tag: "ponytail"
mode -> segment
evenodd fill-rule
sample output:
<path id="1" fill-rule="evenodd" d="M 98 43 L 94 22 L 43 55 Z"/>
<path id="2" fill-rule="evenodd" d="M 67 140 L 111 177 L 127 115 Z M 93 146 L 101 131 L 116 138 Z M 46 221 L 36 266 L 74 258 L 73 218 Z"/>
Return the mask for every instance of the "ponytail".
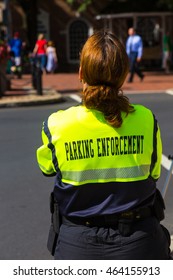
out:
<path id="1" fill-rule="evenodd" d="M 122 123 L 122 118 L 121 113 L 122 111 L 126 113 L 127 115 L 132 112 L 134 111 L 134 110 L 133 106 L 129 103 L 129 99 L 125 96 L 123 94 L 121 90 L 116 90 L 113 86 L 109 85 L 100 85 L 98 86 L 87 86 L 83 93 L 83 104 L 89 109 L 94 109 L 99 111 L 102 112 L 108 124 L 116 128 L 121 127 Z"/>

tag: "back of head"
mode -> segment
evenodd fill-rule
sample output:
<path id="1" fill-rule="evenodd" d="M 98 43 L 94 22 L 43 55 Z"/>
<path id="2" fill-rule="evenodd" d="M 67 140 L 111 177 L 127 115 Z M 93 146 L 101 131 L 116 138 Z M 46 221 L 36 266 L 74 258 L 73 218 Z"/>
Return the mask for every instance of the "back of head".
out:
<path id="1" fill-rule="evenodd" d="M 40 33 L 38 36 L 38 40 L 43 40 L 44 38 L 44 34 Z"/>
<path id="2" fill-rule="evenodd" d="M 82 75 L 82 79 L 85 85 L 83 93 L 83 103 L 87 108 L 94 109 L 101 111 L 104 115 L 108 123 L 115 127 L 120 127 L 122 123 L 121 111 L 128 113 L 132 110 L 127 97 L 123 96 L 121 88 L 125 80 L 129 70 L 129 66 L 128 57 L 126 53 L 125 49 L 123 45 L 120 41 L 112 32 L 108 31 L 97 31 L 87 40 L 83 47 L 80 58 L 80 67 Z"/>
<path id="3" fill-rule="evenodd" d="M 54 42 L 52 41 L 48 41 L 47 45 L 53 47 L 54 47 Z"/>
<path id="4" fill-rule="evenodd" d="M 131 27 L 128 29 L 128 32 L 129 36 L 134 36 L 132 35 L 136 34 L 136 32 L 135 28 Z"/>
<path id="5" fill-rule="evenodd" d="M 14 38 L 19 38 L 20 35 L 19 32 L 14 32 Z"/>
<path id="6" fill-rule="evenodd" d="M 82 70 L 83 76 L 84 81 L 89 85 L 108 85 L 113 86 L 117 89 L 120 89 L 127 75 L 128 71 L 128 58 L 124 47 L 120 41 L 116 37 L 113 33 L 106 31 L 98 31 L 92 35 L 87 41 L 84 46 L 81 53 L 80 60 L 80 65 Z"/>

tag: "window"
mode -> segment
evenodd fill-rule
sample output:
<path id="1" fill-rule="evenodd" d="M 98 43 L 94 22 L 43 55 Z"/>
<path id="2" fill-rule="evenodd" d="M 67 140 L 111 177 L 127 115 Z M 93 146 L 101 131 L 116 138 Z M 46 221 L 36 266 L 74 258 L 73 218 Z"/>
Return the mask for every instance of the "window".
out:
<path id="1" fill-rule="evenodd" d="M 69 27 L 69 55 L 68 53 L 69 61 L 72 62 L 78 62 L 79 60 L 79 54 L 83 45 L 87 39 L 88 37 L 88 25 L 82 20 L 77 20 L 73 22 L 72 22 Z"/>
<path id="2" fill-rule="evenodd" d="M 144 47 L 150 47 L 160 45 L 160 21 L 158 17 L 139 17 L 137 23 L 137 33 L 142 36 L 143 40 Z"/>

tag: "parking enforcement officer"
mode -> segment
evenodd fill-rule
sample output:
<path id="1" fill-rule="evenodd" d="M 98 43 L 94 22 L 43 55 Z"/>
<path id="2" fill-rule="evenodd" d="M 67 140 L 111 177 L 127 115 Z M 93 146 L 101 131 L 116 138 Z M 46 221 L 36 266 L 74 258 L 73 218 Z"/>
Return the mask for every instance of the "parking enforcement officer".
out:
<path id="1" fill-rule="evenodd" d="M 80 57 L 80 64 L 79 77 L 83 84 L 82 99 L 82 104 L 51 114 L 43 124 L 42 135 L 43 144 L 37 151 L 37 158 L 40 169 L 47 176 L 56 175 L 51 212 L 61 216 L 61 224 L 53 217 L 52 222 L 55 233 L 55 239 L 51 242 L 52 234 L 48 245 L 54 247 L 52 251 L 55 259 L 170 259 L 170 237 L 168 231 L 159 223 L 164 217 L 164 203 L 159 192 L 155 186 L 160 174 L 162 147 L 159 127 L 153 113 L 148 109 L 141 105 L 130 104 L 127 97 L 123 95 L 122 87 L 128 72 L 128 59 L 125 49 L 115 35 L 108 31 L 97 31 L 88 39 L 83 47 Z"/>

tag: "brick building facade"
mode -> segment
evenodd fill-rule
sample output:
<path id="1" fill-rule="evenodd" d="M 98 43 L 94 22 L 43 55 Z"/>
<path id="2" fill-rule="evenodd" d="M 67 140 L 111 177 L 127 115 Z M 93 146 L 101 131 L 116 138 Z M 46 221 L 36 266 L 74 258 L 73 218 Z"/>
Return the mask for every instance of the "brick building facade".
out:
<path id="1" fill-rule="evenodd" d="M 86 11 L 80 14 L 65 1 L 63 0 L 37 0 L 37 5 L 35 14 L 31 9 L 29 18 L 30 24 L 33 23 L 32 28 L 28 29 L 28 23 L 26 20 L 26 16 L 22 10 L 18 5 L 11 2 L 10 7 L 11 24 L 10 29 L 11 33 L 17 30 L 21 33 L 22 38 L 28 43 L 30 50 L 32 50 L 38 33 L 44 33 L 47 40 L 53 40 L 55 44 L 59 61 L 58 72 L 71 72 L 78 69 L 79 61 L 79 53 L 83 44 L 88 37 L 95 29 L 108 28 L 112 30 L 121 39 L 124 44 L 126 40 L 128 27 L 135 26 L 138 32 L 142 37 L 144 42 L 144 65 L 149 66 L 160 67 L 162 56 L 162 39 L 165 32 L 169 30 L 173 39 L 173 13 L 169 12 L 150 12 L 113 13 L 113 9 L 110 13 L 105 14 L 108 1 L 94 1 L 94 5 L 89 5 Z"/>

